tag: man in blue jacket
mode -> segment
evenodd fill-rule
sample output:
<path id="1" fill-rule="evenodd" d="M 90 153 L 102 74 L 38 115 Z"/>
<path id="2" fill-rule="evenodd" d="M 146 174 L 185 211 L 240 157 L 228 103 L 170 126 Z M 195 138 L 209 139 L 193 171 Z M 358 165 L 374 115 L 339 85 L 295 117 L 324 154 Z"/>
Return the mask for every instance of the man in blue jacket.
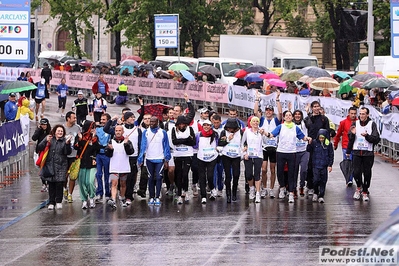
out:
<path id="1" fill-rule="evenodd" d="M 15 120 L 18 108 L 16 101 L 16 94 L 14 93 L 10 93 L 8 102 L 5 105 L 4 110 L 6 121 L 11 121 Z"/>

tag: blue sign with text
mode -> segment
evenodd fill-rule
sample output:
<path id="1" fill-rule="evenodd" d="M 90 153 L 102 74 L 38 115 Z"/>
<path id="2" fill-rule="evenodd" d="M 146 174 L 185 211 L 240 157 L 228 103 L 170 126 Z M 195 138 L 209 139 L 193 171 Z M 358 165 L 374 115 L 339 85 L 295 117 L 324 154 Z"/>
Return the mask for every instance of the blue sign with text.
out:
<path id="1" fill-rule="evenodd" d="M 176 13 L 171 15 L 154 15 L 155 37 L 155 48 L 178 48 L 178 37 L 179 21 L 179 17 Z"/>
<path id="2" fill-rule="evenodd" d="M 3 62 L 26 63 L 30 63 L 30 24 L 31 0 L 0 0 L 0 61 Z"/>

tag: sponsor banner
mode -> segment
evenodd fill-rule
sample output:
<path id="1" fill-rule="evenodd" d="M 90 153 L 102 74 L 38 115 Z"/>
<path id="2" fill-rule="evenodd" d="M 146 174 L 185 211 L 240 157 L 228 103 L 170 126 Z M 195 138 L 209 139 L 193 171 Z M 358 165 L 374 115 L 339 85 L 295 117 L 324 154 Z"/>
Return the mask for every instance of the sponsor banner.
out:
<path id="1" fill-rule="evenodd" d="M 23 134 L 20 121 L 9 122 L 5 123 L 0 126 L 0 162 L 7 161 L 10 156 L 15 156 L 21 151 L 25 150 L 25 145 L 24 134 Z"/>
<path id="2" fill-rule="evenodd" d="M 27 25 L 12 25 L 0 24 L 0 39 L 3 38 L 28 38 L 29 34 L 28 30 L 29 31 L 30 30 Z"/>
<path id="3" fill-rule="evenodd" d="M 381 138 L 386 139 L 391 142 L 398 143 L 399 143 L 399 113 L 391 113 L 381 117 L 381 123 L 379 124 L 381 133 Z"/>
<path id="4" fill-rule="evenodd" d="M 21 125 L 22 132 L 24 140 L 24 143 L 25 147 L 28 147 L 29 139 L 30 125 L 30 121 L 29 114 L 24 114 L 26 115 L 21 115 L 19 120 Z"/>

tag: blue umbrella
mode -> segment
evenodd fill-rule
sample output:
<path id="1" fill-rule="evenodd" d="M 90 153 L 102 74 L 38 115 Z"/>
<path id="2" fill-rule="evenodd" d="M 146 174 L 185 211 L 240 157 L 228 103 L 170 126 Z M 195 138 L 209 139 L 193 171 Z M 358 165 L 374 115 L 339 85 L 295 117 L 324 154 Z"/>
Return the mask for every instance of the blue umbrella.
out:
<path id="1" fill-rule="evenodd" d="M 261 73 L 251 73 L 247 74 L 244 78 L 245 81 L 250 82 L 257 82 L 264 81 L 262 80 L 264 79 L 259 77 L 263 74 Z"/>
<path id="2" fill-rule="evenodd" d="M 185 70 L 180 70 L 181 75 L 186 79 L 189 81 L 195 81 L 195 78 L 194 77 L 189 71 Z"/>
<path id="3" fill-rule="evenodd" d="M 134 66 L 123 66 L 122 68 L 121 66 L 121 70 L 120 68 L 119 74 L 123 74 L 121 73 L 125 70 L 123 69 L 128 69 L 130 74 L 133 74 L 134 70 Z"/>
<path id="4" fill-rule="evenodd" d="M 335 75 L 343 79 L 350 78 L 350 75 L 348 73 L 340 71 L 335 71 L 334 74 Z"/>

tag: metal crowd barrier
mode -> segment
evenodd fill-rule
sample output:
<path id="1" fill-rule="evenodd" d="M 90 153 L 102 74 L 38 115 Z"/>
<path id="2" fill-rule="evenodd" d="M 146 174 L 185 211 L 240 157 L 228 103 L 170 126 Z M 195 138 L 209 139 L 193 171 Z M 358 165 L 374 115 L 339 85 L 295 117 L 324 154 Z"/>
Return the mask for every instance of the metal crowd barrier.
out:
<path id="1" fill-rule="evenodd" d="M 3 162 L 0 162 L 0 188 L 10 185 L 15 181 L 21 176 L 28 172 L 29 166 L 29 149 L 28 147 L 23 151 L 19 152 L 18 154 L 14 156 L 10 156 L 8 160 Z"/>

